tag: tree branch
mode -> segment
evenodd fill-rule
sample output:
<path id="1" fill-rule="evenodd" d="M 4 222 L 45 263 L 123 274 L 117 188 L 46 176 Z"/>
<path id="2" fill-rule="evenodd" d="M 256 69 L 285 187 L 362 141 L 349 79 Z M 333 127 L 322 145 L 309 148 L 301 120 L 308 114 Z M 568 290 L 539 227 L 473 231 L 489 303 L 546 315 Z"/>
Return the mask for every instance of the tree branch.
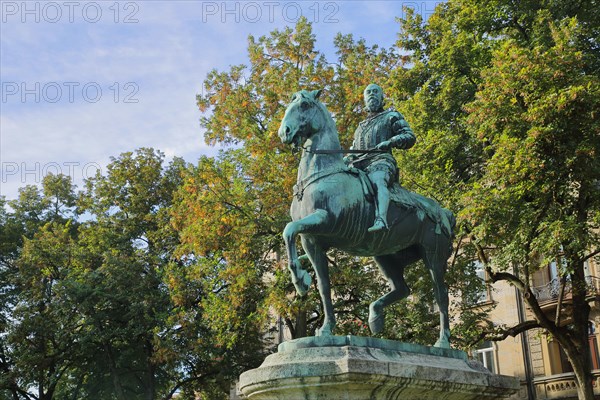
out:
<path id="1" fill-rule="evenodd" d="M 168 400 L 172 399 L 176 392 L 182 387 L 194 381 L 201 381 L 207 378 L 218 374 L 220 371 L 219 369 L 215 369 L 200 376 L 193 376 L 183 379 L 178 382 L 174 386 L 163 398 L 163 400 Z"/>
<path id="2" fill-rule="evenodd" d="M 290 331 L 292 338 L 295 338 L 296 336 L 296 330 L 292 320 L 289 318 L 287 316 L 284 320 L 286 325 Z"/>
<path id="3" fill-rule="evenodd" d="M 584 262 L 600 254 L 600 249 L 594 251 L 587 255 L 581 258 L 581 262 Z"/>
<path id="4" fill-rule="evenodd" d="M 564 296 L 565 289 L 567 276 L 563 275 L 561 278 L 560 283 L 560 289 L 556 307 L 555 320 L 554 322 L 556 326 L 560 326 L 560 321 L 562 304 Z"/>
<path id="5" fill-rule="evenodd" d="M 531 329 L 538 328 L 542 327 L 537 321 L 533 320 L 528 320 L 509 328 L 497 328 L 494 332 L 485 331 L 479 334 L 477 338 L 473 340 L 470 344 L 473 345 L 479 342 L 484 340 L 497 341 L 501 341 L 505 339 L 509 336 L 514 337 L 518 335 Z"/>
<path id="6" fill-rule="evenodd" d="M 458 254 L 462 243 L 464 239 L 464 238 L 468 235 L 465 234 L 461 235 L 457 242 L 457 243 L 454 254 L 452 259 L 452 263 L 450 267 L 450 269 L 453 269 L 456 263 L 457 257 L 458 259 Z"/>
<path id="7" fill-rule="evenodd" d="M 545 315 L 529 285 L 524 282 L 517 276 L 511 273 L 500 271 L 502 272 L 497 272 L 493 271 L 481 246 L 474 241 L 480 260 L 484 263 L 485 268 L 489 278 L 494 283 L 501 281 L 505 281 L 516 287 L 522 294 L 525 302 L 532 312 L 537 322 L 538 326 L 543 328 L 555 335 L 563 335 L 565 332 Z"/>

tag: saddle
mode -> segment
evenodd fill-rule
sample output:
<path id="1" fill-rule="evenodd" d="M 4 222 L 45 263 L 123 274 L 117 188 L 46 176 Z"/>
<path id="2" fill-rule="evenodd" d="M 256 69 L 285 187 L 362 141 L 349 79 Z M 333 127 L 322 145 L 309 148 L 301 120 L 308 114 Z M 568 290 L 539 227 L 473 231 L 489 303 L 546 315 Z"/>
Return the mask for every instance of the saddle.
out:
<path id="1" fill-rule="evenodd" d="M 450 238 L 454 229 L 455 221 L 450 211 L 440 206 L 435 200 L 413 192 L 409 191 L 400 185 L 399 181 L 394 181 L 389 189 L 390 195 L 390 201 L 394 203 L 399 207 L 409 210 L 414 210 L 422 222 L 426 217 L 436 224 L 436 234 L 444 233 L 444 235 Z M 376 195 L 374 185 L 370 180 L 366 172 L 354 167 L 349 167 L 348 172 L 358 177 L 362 186 L 366 201 L 373 203 Z"/>

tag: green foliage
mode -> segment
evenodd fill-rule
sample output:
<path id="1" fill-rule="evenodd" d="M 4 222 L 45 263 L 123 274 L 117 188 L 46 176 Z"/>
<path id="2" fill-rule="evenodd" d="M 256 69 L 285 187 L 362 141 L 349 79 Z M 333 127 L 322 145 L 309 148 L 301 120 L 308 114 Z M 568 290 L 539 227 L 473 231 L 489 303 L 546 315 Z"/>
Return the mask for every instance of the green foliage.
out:
<path id="1" fill-rule="evenodd" d="M 219 298 L 218 292 L 211 291 L 217 280 L 194 271 L 194 266 L 173 256 L 180 239 L 171 224 L 170 211 L 174 190 L 182 185 L 184 163 L 179 158 L 164 166 L 164 155 L 151 149 L 141 149 L 112 159 L 105 175 L 98 174 L 86 181 L 85 191 L 77 193 L 67 177 L 49 175 L 44 179 L 42 190 L 29 186 L 21 190 L 19 199 L 9 203 L 12 208 L 0 210 L 2 256 L 0 270 L 2 277 L 2 328 L 0 361 L 2 370 L 0 393 L 23 398 L 100 398 L 107 399 L 170 398 L 178 391 L 183 397 L 190 393 L 228 393 L 230 381 L 244 368 L 257 362 L 262 353 L 261 332 L 244 325 L 244 316 L 251 320 L 256 313 L 255 304 L 233 291 L 228 298 Z M 226 329 L 237 334 L 224 342 L 218 312 L 231 298 L 242 304 L 238 324 Z M 210 303 L 215 303 L 211 312 L 205 310 Z"/>
<path id="2" fill-rule="evenodd" d="M 594 256 L 599 241 L 598 230 L 600 164 L 600 127 L 597 122 L 600 97 L 598 83 L 600 14 L 594 2 L 569 3 L 549 1 L 512 2 L 501 0 L 478 2 L 470 0 L 452 0 L 438 6 L 427 23 L 410 11 L 402 21 L 398 44 L 411 52 L 405 62 L 412 68 L 397 75 L 394 95 L 405 103 L 407 117 L 421 141 L 410 151 L 400 155 L 406 185 L 441 200 L 457 212 L 464 244 L 458 254 L 462 258 L 475 257 L 485 264 L 491 281 L 506 280 L 520 290 L 534 316 L 533 320 L 491 337 L 501 338 L 519 333 L 535 325 L 544 328 L 560 342 L 572 363 L 581 384 L 580 398 L 589 398 L 589 364 L 576 354 L 587 354 L 586 334 L 589 306 L 585 299 L 584 261 Z M 559 320 L 570 321 L 567 325 L 548 319 L 541 310 L 530 287 L 533 273 L 557 258 L 563 260 L 565 268 L 558 272 L 573 284 L 573 306 L 566 309 Z M 482 337 L 465 325 L 459 334 L 464 339 Z M 452 267 L 464 262 L 459 259 Z"/>
<path id="3" fill-rule="evenodd" d="M 591 215 L 599 211 L 598 190 L 593 183 L 600 178 L 600 164 L 597 156 L 600 145 L 598 114 L 600 107 L 600 87 L 597 76 L 580 73 L 588 67 L 577 39 L 581 34 L 581 27 L 573 17 L 556 24 L 542 15 L 549 31 L 551 42 L 529 48 L 516 47 L 513 41 L 508 41 L 494 53 L 495 64 L 483 73 L 484 82 L 476 100 L 468 106 L 473 132 L 481 142 L 485 143 L 487 158 L 486 175 L 470 193 L 472 201 L 463 212 L 476 226 L 474 233 L 483 240 L 496 242 L 504 265 L 515 262 L 525 265 L 531 262 L 532 255 L 541 254 L 552 259 L 561 248 L 581 257 L 599 241 L 593 225 L 587 225 Z"/>

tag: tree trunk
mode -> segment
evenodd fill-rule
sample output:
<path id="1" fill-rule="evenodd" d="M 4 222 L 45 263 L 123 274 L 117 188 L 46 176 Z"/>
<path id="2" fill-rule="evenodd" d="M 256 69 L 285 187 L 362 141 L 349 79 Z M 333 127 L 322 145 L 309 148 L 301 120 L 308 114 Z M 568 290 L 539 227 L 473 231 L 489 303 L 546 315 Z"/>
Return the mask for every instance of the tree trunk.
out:
<path id="1" fill-rule="evenodd" d="M 572 331 L 570 337 L 571 346 L 563 346 L 569 360 L 573 368 L 577 382 L 577 390 L 579 400 L 594 400 L 591 371 L 592 367 L 590 348 L 588 336 L 588 328 L 589 322 L 590 306 L 586 299 L 587 289 L 583 262 L 576 262 L 571 276 L 573 311 Z M 569 252 L 565 252 L 565 256 L 569 256 L 568 261 L 576 259 Z"/>
<path id="2" fill-rule="evenodd" d="M 587 337 L 584 338 L 583 343 L 579 337 L 574 337 L 570 342 L 561 344 L 573 369 L 577 383 L 578 400 L 594 400 L 591 369 L 591 361 L 589 355 L 589 346 L 587 342 Z"/>
<path id="3" fill-rule="evenodd" d="M 587 332 L 587 319 L 589 315 L 589 304 L 585 303 L 578 308 L 574 307 L 574 313 L 572 327 L 572 332 L 566 334 L 564 329 L 557 328 L 554 330 L 548 329 L 548 331 L 554 335 L 556 339 L 562 347 L 573 369 L 577 383 L 578 400 L 595 400 L 593 392 L 591 366 L 590 349 Z M 576 302 L 574 293 L 574 304 L 578 303 Z M 576 318 L 577 314 L 582 314 Z"/>
<path id="4" fill-rule="evenodd" d="M 116 397 L 120 400 L 126 400 L 121 382 L 112 350 L 110 343 L 105 343 L 104 347 L 107 353 L 108 358 L 109 362 L 108 363 L 112 380 L 113 385 L 115 392 Z"/>
<path id="5" fill-rule="evenodd" d="M 293 338 L 299 338 L 306 337 L 307 335 L 307 313 L 305 310 L 301 310 L 297 313 L 296 318 L 295 337 Z"/>
<path id="6" fill-rule="evenodd" d="M 573 367 L 574 371 L 577 382 L 577 394 L 579 400 L 594 400 L 594 396 L 592 382 L 592 378 L 591 369 L 584 367 L 576 368 L 574 364 Z"/>
<path id="7" fill-rule="evenodd" d="M 583 261 L 575 262 L 576 258 L 566 250 L 565 257 L 571 266 L 573 264 L 573 271 L 570 275 L 572 290 L 571 294 L 572 300 L 572 310 L 569 314 L 572 320 L 568 323 L 570 330 L 563 326 L 559 326 L 545 316 L 535 298 L 530 291 L 524 294 L 526 302 L 534 314 L 536 319 L 544 329 L 553 335 L 562 347 L 574 371 L 577 383 L 578 400 L 594 400 L 591 369 L 592 365 L 588 337 L 588 330 L 590 306 L 586 299 L 587 288 L 586 286 Z M 505 279 L 503 274 L 492 273 L 491 277 L 496 280 Z"/>
<path id="8" fill-rule="evenodd" d="M 147 400 L 154 400 L 156 391 L 155 386 L 155 367 L 152 361 L 153 349 L 152 341 L 148 338 L 145 342 L 146 358 L 146 363 L 147 371 L 146 369 L 147 377 L 147 386 L 145 390 Z"/>

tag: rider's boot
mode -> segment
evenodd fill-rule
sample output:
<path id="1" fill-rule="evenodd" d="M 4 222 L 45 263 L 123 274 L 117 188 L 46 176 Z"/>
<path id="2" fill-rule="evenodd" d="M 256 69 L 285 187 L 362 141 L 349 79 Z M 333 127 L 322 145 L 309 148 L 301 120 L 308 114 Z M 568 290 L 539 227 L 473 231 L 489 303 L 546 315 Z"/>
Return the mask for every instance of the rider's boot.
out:
<path id="1" fill-rule="evenodd" d="M 368 228 L 368 232 L 372 232 L 381 230 L 388 227 L 384 219 L 378 216 L 375 220 L 373 225 L 372 226 Z"/>
<path id="2" fill-rule="evenodd" d="M 387 180 L 380 175 L 376 176 L 372 180 L 376 187 L 377 196 L 376 197 L 376 217 L 373 225 L 369 229 L 368 227 L 368 232 L 373 232 L 381 230 L 387 228 L 387 214 L 389 203 L 390 197 L 389 191 L 387 187 Z"/>

